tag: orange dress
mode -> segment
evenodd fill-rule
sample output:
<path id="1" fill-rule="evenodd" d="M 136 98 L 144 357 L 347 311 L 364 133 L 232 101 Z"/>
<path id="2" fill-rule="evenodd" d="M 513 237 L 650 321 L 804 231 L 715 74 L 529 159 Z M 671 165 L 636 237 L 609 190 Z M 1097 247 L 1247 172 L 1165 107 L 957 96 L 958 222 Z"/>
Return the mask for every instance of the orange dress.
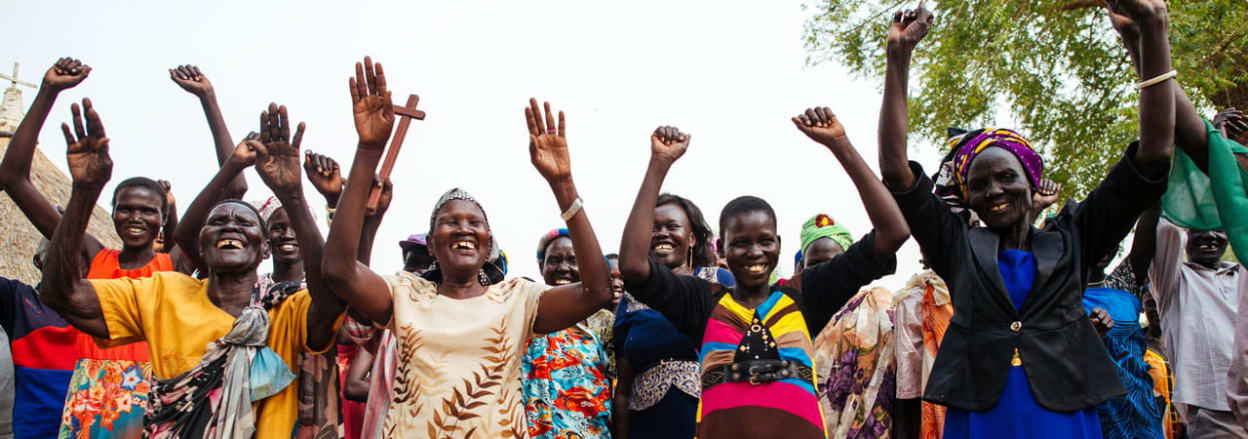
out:
<path id="1" fill-rule="evenodd" d="M 143 341 L 112 348 L 100 348 L 94 338 L 84 333 L 77 332 L 78 359 L 70 383 L 59 435 L 59 439 L 104 438 L 140 438 L 151 382 L 151 366 L 147 344 Z M 105 249 L 100 251 L 92 261 L 87 275 L 88 279 L 145 278 L 156 272 L 175 270 L 169 254 L 159 253 L 145 266 L 135 269 L 122 269 L 119 264 L 119 250 Z"/>

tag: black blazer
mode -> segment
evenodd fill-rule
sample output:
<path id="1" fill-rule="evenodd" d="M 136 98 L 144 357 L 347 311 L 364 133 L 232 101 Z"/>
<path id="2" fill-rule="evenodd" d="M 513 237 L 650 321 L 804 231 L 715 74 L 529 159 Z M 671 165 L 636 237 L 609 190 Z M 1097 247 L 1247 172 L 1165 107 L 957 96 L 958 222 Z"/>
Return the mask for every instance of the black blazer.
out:
<path id="1" fill-rule="evenodd" d="M 999 236 L 988 228 L 968 226 L 964 216 L 955 214 L 933 191 L 933 184 L 916 162 L 910 164 L 919 181 L 903 192 L 893 193 L 929 266 L 947 282 L 955 312 L 938 352 L 923 398 L 929 402 L 978 412 L 995 407 L 1005 384 L 1016 348 L 1035 398 L 1040 405 L 1053 411 L 1076 411 L 1125 393 L 1114 364 L 1081 305 L 1088 272 L 1105 255 L 1115 252 L 1141 213 L 1160 198 L 1166 187 L 1166 178 L 1152 182 L 1138 173 L 1128 158 L 1120 161 L 1083 203 L 1070 202 L 1041 229 L 1031 228 L 1029 240 L 1037 268 L 1035 283 L 1021 310 L 1017 312 L 1005 287 L 997 262 Z"/>

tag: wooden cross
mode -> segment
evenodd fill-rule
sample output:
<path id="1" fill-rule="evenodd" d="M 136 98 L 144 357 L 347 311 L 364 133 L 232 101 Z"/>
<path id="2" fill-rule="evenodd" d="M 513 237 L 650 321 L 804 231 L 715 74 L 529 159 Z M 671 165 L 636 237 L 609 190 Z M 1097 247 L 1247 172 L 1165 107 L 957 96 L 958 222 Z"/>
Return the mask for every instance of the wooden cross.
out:
<path id="1" fill-rule="evenodd" d="M 410 94 L 405 106 L 394 105 L 394 112 L 400 119 L 380 171 L 380 183 L 384 184 L 391 174 L 412 119 L 424 120 L 426 113 L 417 109 L 419 99 L 418 95 Z M 370 211 L 374 211 L 378 206 L 383 187 L 374 187 L 370 194 L 367 206 Z"/>
<path id="2" fill-rule="evenodd" d="M 11 88 L 16 88 L 17 85 L 22 85 L 33 89 L 37 88 L 37 85 L 26 81 L 19 80 L 18 75 L 19 63 L 14 61 L 14 64 L 12 76 L 10 76 L 0 73 L 0 79 L 11 81 Z"/>

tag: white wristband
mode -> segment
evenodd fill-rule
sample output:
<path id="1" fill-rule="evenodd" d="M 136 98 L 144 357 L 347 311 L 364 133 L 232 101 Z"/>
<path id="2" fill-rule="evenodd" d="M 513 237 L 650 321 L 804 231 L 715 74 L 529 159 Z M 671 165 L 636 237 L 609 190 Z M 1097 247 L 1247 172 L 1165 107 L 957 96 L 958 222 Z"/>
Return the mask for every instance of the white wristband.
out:
<path id="1" fill-rule="evenodd" d="M 579 213 L 583 205 L 582 199 L 578 195 L 578 197 L 569 207 L 566 211 L 561 214 L 561 217 L 564 222 L 568 222 L 578 213 Z"/>

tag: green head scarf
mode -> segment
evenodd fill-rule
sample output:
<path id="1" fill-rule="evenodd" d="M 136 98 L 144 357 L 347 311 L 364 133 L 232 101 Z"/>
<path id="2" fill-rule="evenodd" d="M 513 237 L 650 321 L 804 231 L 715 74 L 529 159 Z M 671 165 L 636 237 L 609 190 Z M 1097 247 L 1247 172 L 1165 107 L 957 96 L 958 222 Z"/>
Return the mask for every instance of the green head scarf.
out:
<path id="1" fill-rule="evenodd" d="M 848 229 L 844 226 L 825 214 L 819 213 L 805 222 L 802 228 L 800 237 L 801 243 L 800 251 L 804 254 L 808 246 L 815 241 L 821 238 L 829 238 L 838 244 L 844 250 L 848 250 L 854 241 Z"/>

